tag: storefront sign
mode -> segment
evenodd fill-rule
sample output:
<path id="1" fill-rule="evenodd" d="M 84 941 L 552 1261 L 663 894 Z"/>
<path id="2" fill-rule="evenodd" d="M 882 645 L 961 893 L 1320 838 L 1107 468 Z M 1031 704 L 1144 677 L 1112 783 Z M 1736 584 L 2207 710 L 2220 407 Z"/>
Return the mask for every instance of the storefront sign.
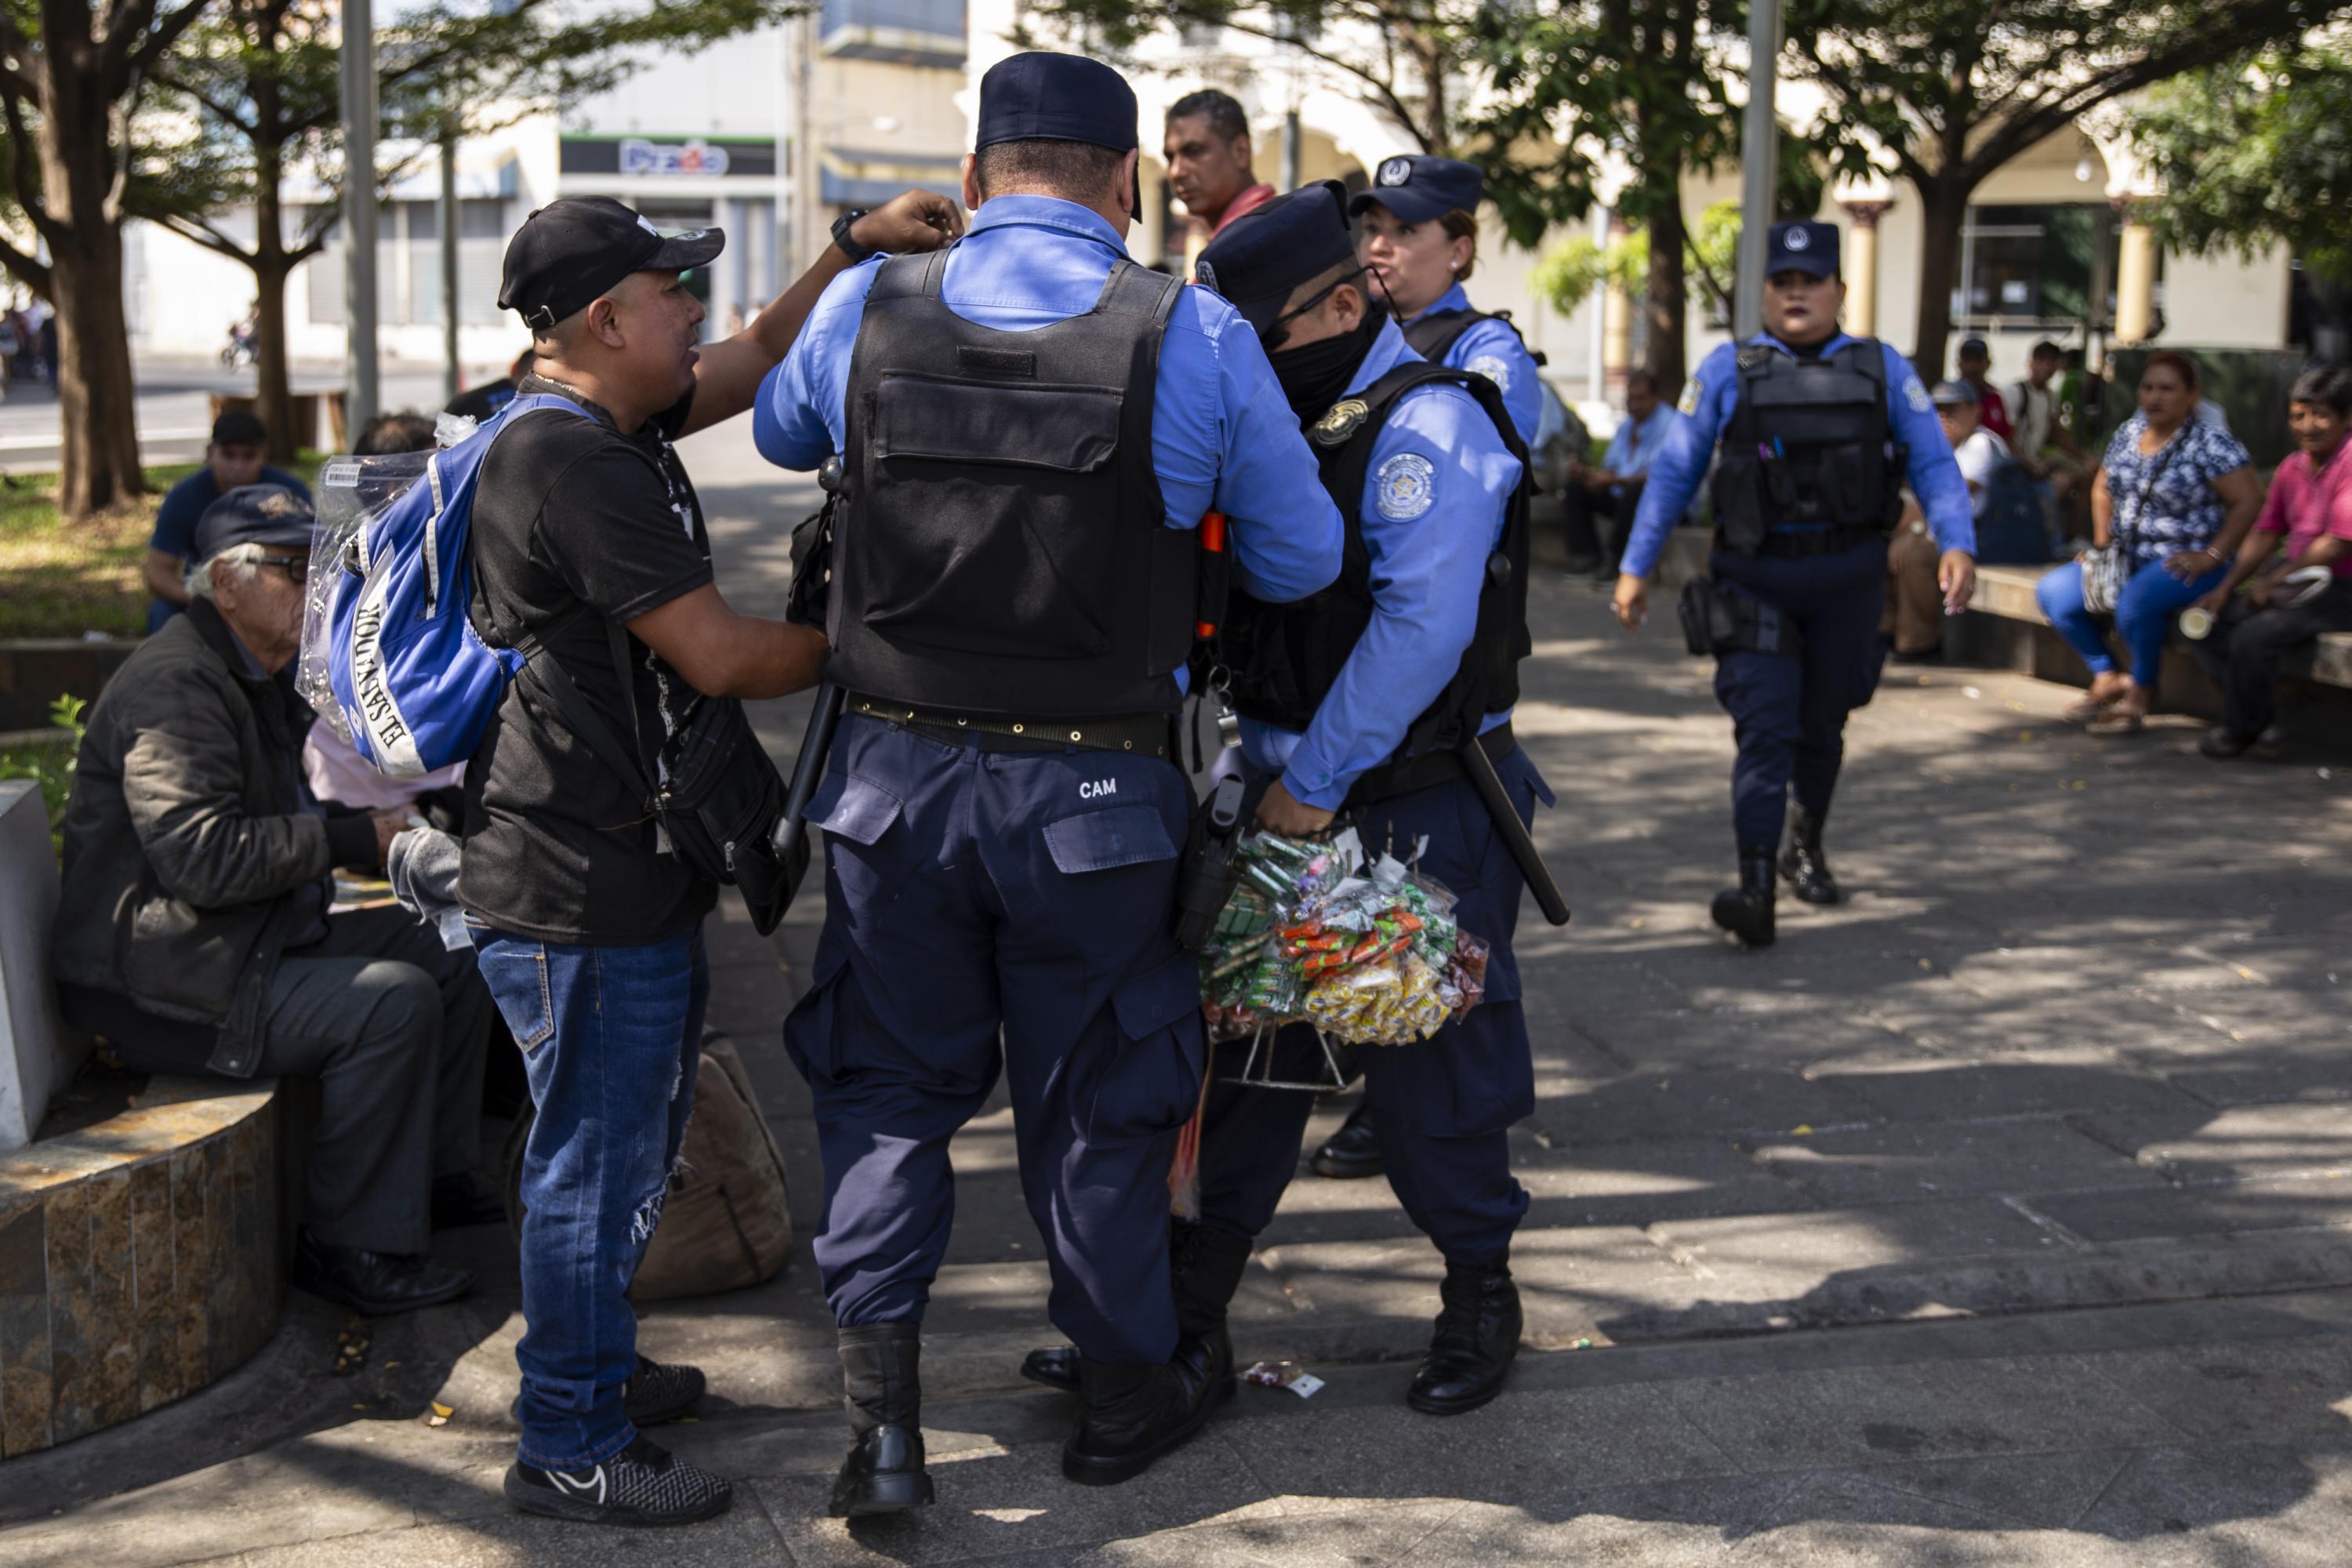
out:
<path id="1" fill-rule="evenodd" d="M 740 177 L 772 178 L 776 171 L 776 149 L 773 141 L 745 139 L 566 136 L 560 142 L 559 168 L 566 175 L 600 174 L 646 179 Z"/>
<path id="2" fill-rule="evenodd" d="M 691 175 L 722 176 L 729 172 L 730 157 L 726 148 L 710 145 L 699 140 L 678 143 L 663 143 L 642 139 L 621 140 L 618 151 L 618 172 L 625 175 L 674 176 Z"/>

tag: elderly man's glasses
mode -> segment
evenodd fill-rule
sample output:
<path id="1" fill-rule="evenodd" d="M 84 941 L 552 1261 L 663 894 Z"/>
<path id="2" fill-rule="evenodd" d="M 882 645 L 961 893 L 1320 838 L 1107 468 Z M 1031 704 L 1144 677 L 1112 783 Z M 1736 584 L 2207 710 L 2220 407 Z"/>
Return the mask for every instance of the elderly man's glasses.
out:
<path id="1" fill-rule="evenodd" d="M 280 569 L 296 584 L 306 583 L 310 562 L 308 556 L 262 556 L 256 559 L 256 564 Z"/>

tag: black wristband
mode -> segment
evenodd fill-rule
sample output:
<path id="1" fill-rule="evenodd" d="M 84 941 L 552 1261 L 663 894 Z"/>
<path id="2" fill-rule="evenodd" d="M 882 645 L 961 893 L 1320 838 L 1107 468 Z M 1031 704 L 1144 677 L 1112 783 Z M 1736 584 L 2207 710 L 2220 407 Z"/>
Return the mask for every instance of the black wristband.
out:
<path id="1" fill-rule="evenodd" d="M 866 209 L 858 209 L 845 213 L 836 218 L 831 228 L 833 242 L 853 264 L 860 263 L 879 252 L 858 244 L 852 237 L 851 230 L 856 221 L 868 214 Z"/>
<path id="2" fill-rule="evenodd" d="M 362 812 L 355 814 L 330 816 L 325 823 L 331 866 L 374 868 L 378 865 L 376 827 L 372 814 Z"/>

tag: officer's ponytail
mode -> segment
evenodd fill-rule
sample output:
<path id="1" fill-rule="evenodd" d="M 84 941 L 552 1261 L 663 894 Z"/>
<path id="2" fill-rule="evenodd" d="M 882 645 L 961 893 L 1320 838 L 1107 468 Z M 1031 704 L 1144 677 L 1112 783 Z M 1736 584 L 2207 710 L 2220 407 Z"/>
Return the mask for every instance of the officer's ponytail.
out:
<path id="1" fill-rule="evenodd" d="M 1465 210 L 1455 208 L 1443 214 L 1437 221 L 1450 238 L 1470 240 L 1471 254 L 1453 275 L 1455 282 L 1467 282 L 1474 274 L 1476 258 L 1477 226 L 1475 216 Z"/>

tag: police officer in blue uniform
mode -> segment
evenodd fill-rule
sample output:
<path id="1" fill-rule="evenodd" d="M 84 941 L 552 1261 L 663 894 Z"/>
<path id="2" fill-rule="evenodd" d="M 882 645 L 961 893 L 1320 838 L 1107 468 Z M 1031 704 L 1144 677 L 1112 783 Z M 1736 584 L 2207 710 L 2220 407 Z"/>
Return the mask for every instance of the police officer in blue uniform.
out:
<path id="1" fill-rule="evenodd" d="M 1485 180 L 1476 165 L 1440 156 L 1409 155 L 1388 158 L 1378 165 L 1371 188 L 1355 196 L 1349 209 L 1357 223 L 1359 257 L 1370 268 L 1411 346 L 1423 359 L 1486 375 L 1501 391 L 1521 443 L 1533 446 L 1541 412 L 1538 364 L 1506 312 L 1486 313 L 1474 309 L 1463 287 L 1475 269 L 1476 213 Z"/>
<path id="2" fill-rule="evenodd" d="M 1168 1273 L 1166 1173 L 1202 1084 L 1203 1045 L 1195 964 L 1172 941 L 1175 878 L 1194 802 L 1171 740 L 1196 619 L 1202 514 L 1223 511 L 1232 574 L 1252 595 L 1288 602 L 1327 585 L 1340 563 L 1341 522 L 1249 324 L 1213 294 L 1134 265 L 1121 241 L 1136 208 L 1137 100 L 1115 70 L 1082 58 L 1031 52 L 998 63 L 982 82 L 977 153 L 964 164 L 971 231 L 950 250 L 856 267 L 831 285 L 756 407 L 755 440 L 772 462 L 806 470 L 841 454 L 828 607 L 829 680 L 847 694 L 839 734 L 807 817 L 828 834 L 827 913 L 806 993 L 785 1025 L 785 1044 L 812 1087 L 827 1191 L 814 1255 L 838 1324 L 854 1446 L 834 1491 L 836 1514 L 887 1512 L 931 1500 L 919 1430 L 917 1340 L 953 1210 L 948 1141 L 1007 1077 L 1024 1193 L 1052 1267 L 1051 1317 L 1081 1351 L 1084 1407 L 1063 1457 L 1066 1475 L 1089 1484 L 1123 1481 L 1199 1428 L 1213 1397 L 1207 1369 L 1181 1353 Z"/>
<path id="3" fill-rule="evenodd" d="M 1259 826 L 1293 836 L 1320 832 L 1345 808 L 1371 852 L 1427 843 L 1420 865 L 1457 894 L 1460 925 L 1493 943 L 1485 1000 L 1430 1041 L 1358 1053 L 1392 1188 L 1447 1262 L 1434 1340 L 1407 1394 L 1412 1407 L 1438 1415 L 1469 1410 L 1495 1396 L 1517 1351 L 1521 1317 L 1507 1250 L 1528 1198 L 1510 1172 L 1506 1130 L 1533 1110 L 1533 1070 L 1512 945 L 1522 879 L 1454 749 L 1475 733 L 1523 826 L 1551 795 L 1509 729 L 1525 635 L 1526 501 L 1524 457 L 1496 387 L 1479 375 L 1423 362 L 1408 345 L 1351 253 L 1338 183 L 1307 186 L 1234 223 L 1203 250 L 1197 279 L 1229 297 L 1265 338 L 1283 391 L 1318 448 L 1325 484 L 1348 514 L 1347 562 L 1332 588 L 1299 605 L 1276 605 L 1236 594 L 1221 639 Z M 1199 1221 L 1175 1226 L 1173 1282 L 1184 1331 L 1224 1384 L 1234 1363 L 1224 1317 L 1253 1247 L 1295 1172 L 1314 1091 L 1234 1083 L 1251 1052 L 1245 1040 L 1218 1048 L 1201 1135 Z M 1272 1077 L 1308 1084 L 1328 1070 L 1312 1028 L 1292 1025 L 1276 1038 Z M 1030 1377 L 1068 1387 L 1067 1352 L 1038 1351 L 1024 1365 Z"/>
<path id="4" fill-rule="evenodd" d="M 1897 519 L 1906 476 L 1943 552 L 1938 575 L 1948 613 L 1965 606 L 1972 591 L 1974 539 L 1969 495 L 1926 388 L 1911 364 L 1891 347 L 1840 331 L 1839 231 L 1828 223 L 1788 221 L 1770 227 L 1762 333 L 1709 354 L 1685 390 L 1681 421 L 1653 464 L 1614 593 L 1615 612 L 1630 632 L 1646 616 L 1647 584 L 1668 536 L 1721 447 L 1711 492 L 1715 526 L 1709 574 L 1685 587 L 1680 609 L 1691 650 L 1717 656 L 1717 696 L 1733 718 L 1738 751 L 1732 784 L 1740 884 L 1715 898 L 1712 919 L 1749 947 L 1775 940 L 1775 860 L 1787 818 L 1788 846 L 1777 868 L 1800 900 L 1832 905 L 1841 895 L 1822 853 L 1822 832 L 1842 763 L 1845 717 L 1874 694 L 1885 650 L 1878 637 L 1888 535 Z"/>

